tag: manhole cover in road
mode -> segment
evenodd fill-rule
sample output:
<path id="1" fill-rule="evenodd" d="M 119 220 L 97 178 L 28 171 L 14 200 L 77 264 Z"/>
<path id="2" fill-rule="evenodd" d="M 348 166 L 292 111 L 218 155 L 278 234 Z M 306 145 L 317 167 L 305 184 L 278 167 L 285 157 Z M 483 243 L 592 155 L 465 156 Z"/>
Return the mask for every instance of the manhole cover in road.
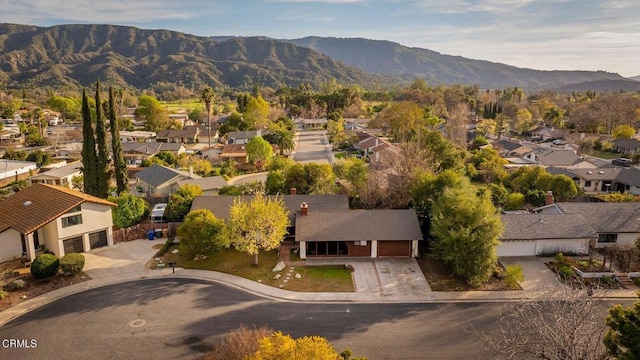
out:
<path id="1" fill-rule="evenodd" d="M 129 323 L 129 326 L 132 327 L 141 327 L 145 325 L 146 324 L 146 320 L 141 319 L 137 319 Z"/>

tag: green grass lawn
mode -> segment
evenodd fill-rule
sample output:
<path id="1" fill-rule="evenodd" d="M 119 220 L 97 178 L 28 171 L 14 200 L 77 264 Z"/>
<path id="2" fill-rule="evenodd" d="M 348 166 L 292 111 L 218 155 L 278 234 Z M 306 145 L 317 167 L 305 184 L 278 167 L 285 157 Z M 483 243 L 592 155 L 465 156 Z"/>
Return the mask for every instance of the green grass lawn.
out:
<path id="1" fill-rule="evenodd" d="M 193 260 L 192 256 L 188 258 L 181 253 L 171 254 L 175 246 L 170 248 L 163 257 L 165 265 L 174 260 L 177 267 L 183 267 L 189 269 L 209 270 L 227 273 L 239 276 L 262 283 L 266 285 L 272 286 L 294 291 L 327 292 L 353 292 L 354 290 L 350 271 L 343 267 L 329 266 L 308 266 L 296 267 L 291 273 L 289 266 L 281 272 L 282 278 L 277 280 L 272 279 L 276 275 L 271 270 L 277 262 L 278 251 L 261 252 L 259 256 L 259 263 L 256 267 L 252 265 L 253 256 L 231 249 L 222 249 L 210 255 L 205 260 Z M 301 279 L 295 279 L 295 274 L 301 274 Z M 290 278 L 285 284 L 284 280 L 288 274 Z"/>
<path id="2" fill-rule="evenodd" d="M 593 150 L 588 153 L 588 155 L 597 157 L 605 159 L 614 159 L 620 157 L 622 157 L 621 154 L 607 151 L 599 151 Z"/>

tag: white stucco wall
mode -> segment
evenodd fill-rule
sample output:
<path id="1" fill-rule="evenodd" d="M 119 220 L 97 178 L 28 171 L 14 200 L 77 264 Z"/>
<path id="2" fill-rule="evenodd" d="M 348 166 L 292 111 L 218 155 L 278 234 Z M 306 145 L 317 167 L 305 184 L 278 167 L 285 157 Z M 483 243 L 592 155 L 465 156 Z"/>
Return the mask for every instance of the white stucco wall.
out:
<path id="1" fill-rule="evenodd" d="M 22 248 L 21 237 L 19 232 L 12 229 L 8 229 L 0 234 L 0 262 L 10 261 L 14 259 L 21 258 L 22 254 Z"/>
<path id="2" fill-rule="evenodd" d="M 53 252 L 56 256 L 60 256 L 61 252 L 59 247 L 59 243 L 58 226 L 59 220 L 55 220 L 45 225 L 39 229 L 39 238 L 40 244 L 44 244 L 46 248 Z"/>
<path id="3" fill-rule="evenodd" d="M 640 236 L 640 233 L 618 233 L 617 240 L 615 243 L 597 243 L 596 241 L 596 248 L 603 248 L 608 246 L 617 245 L 635 245 L 636 241 Z"/>
<path id="4" fill-rule="evenodd" d="M 110 230 L 113 225 L 111 206 L 101 204 L 85 202 L 81 205 L 82 223 L 78 225 L 62 228 L 61 218 L 67 216 L 78 214 L 79 213 L 72 213 L 66 214 L 55 221 L 58 231 L 57 247 L 59 252 L 55 252 L 57 256 L 64 256 L 64 251 L 63 240 L 81 235 L 83 235 L 85 245 L 84 249 L 88 249 L 88 233 L 104 229 Z M 108 242 L 112 246 L 112 232 L 107 230 Z"/>
<path id="5" fill-rule="evenodd" d="M 504 241 L 497 247 L 497 255 L 501 257 L 510 256 L 531 256 L 545 254 L 551 254 L 559 252 L 568 253 L 576 253 L 588 250 L 588 239 L 550 239 L 546 240 L 530 240 Z"/>

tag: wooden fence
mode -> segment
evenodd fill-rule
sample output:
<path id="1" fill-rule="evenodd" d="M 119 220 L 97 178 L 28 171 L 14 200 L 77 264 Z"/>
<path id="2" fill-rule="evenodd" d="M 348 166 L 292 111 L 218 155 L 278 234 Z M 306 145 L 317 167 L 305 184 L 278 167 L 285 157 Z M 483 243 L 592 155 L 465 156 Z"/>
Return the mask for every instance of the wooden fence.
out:
<path id="1" fill-rule="evenodd" d="M 154 238 L 159 231 L 162 237 L 172 237 L 176 235 L 177 229 L 182 223 L 180 222 L 171 222 L 169 223 L 148 223 L 138 224 L 128 228 L 122 229 L 114 229 L 113 236 L 114 244 L 121 242 L 125 242 L 142 239 L 148 239 L 150 230 L 154 232 Z"/>

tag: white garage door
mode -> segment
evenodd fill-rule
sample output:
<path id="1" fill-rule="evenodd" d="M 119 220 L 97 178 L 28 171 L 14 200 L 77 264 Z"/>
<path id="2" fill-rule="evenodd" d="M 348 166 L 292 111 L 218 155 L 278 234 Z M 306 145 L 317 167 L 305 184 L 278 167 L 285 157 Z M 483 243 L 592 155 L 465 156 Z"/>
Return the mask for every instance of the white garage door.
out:
<path id="1" fill-rule="evenodd" d="M 525 241 L 504 241 L 498 246 L 497 251 L 498 256 L 536 256 L 536 242 L 532 240 L 527 240 Z"/>

